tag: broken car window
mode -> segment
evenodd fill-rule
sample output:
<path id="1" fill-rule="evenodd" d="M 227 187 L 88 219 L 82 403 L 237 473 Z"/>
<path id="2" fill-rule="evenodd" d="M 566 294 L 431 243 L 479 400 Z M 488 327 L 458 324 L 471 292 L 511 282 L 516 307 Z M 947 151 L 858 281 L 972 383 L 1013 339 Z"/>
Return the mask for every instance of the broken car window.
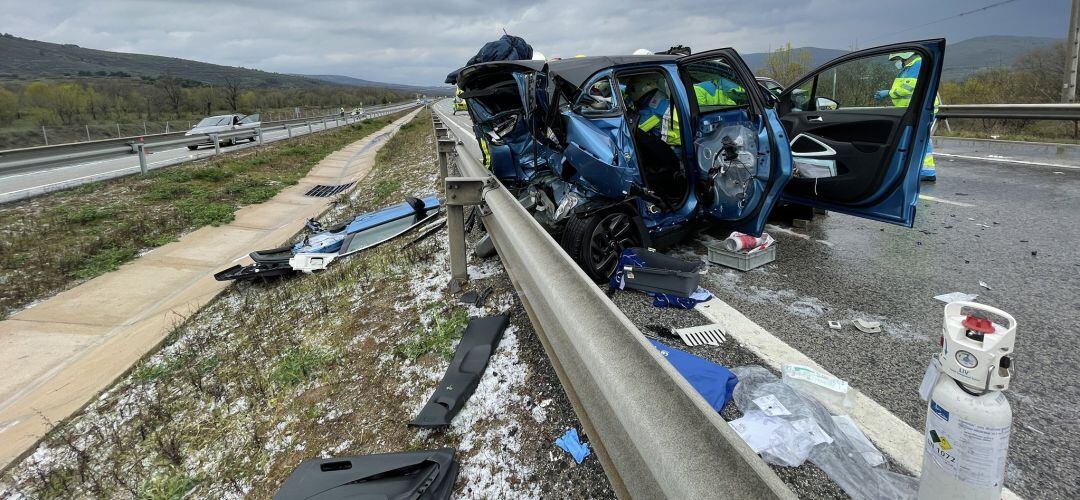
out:
<path id="1" fill-rule="evenodd" d="M 612 90 L 611 79 L 606 77 L 596 81 L 587 88 L 579 99 L 577 107 L 583 115 L 593 115 L 609 113 L 615 110 L 617 105 Z"/>

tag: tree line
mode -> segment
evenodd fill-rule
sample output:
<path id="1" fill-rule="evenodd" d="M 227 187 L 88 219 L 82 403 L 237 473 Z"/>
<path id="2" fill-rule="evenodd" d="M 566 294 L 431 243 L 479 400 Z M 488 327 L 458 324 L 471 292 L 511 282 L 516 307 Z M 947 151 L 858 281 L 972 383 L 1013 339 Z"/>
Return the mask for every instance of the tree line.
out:
<path id="1" fill-rule="evenodd" d="M 0 84 L 0 127 L 19 125 L 48 126 L 111 122 L 187 119 L 228 112 L 254 113 L 266 110 L 300 107 L 344 107 L 348 109 L 358 106 L 401 101 L 412 96 L 381 88 L 326 86 L 306 88 L 246 88 L 238 82 L 227 78 L 221 83 L 212 84 L 187 80 L 171 76 L 130 78 L 111 76 L 84 76 L 79 78 L 64 80 L 45 80 Z"/>

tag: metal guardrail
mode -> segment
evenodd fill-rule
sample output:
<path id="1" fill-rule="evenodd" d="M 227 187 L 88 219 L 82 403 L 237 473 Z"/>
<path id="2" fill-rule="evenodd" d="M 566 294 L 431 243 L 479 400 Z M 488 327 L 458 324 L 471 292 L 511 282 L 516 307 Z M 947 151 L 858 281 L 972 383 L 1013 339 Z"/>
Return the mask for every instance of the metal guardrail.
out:
<path id="1" fill-rule="evenodd" d="M 518 202 L 492 175 L 466 152 L 461 141 L 453 141 L 437 115 L 433 112 L 441 169 L 455 151 L 460 178 L 446 177 L 448 206 L 482 202 L 481 217 L 552 364 L 616 493 L 622 498 L 756 498 L 793 498 L 797 497 L 663 357 Z M 448 221 L 451 243 L 451 261 L 464 258 L 463 248 L 455 248 L 455 241 L 464 241 L 462 220 Z M 462 218 L 459 209 L 447 217 Z M 483 188 L 469 193 L 470 186 Z"/>
<path id="2" fill-rule="evenodd" d="M 147 170 L 145 154 L 148 150 L 178 146 L 211 145 L 215 146 L 215 154 L 220 154 L 221 142 L 234 138 L 255 137 L 261 145 L 263 131 L 286 130 L 291 138 L 293 129 L 306 126 L 309 134 L 313 132 L 313 124 L 321 123 L 326 131 L 326 123 L 341 122 L 349 123 L 382 116 L 419 105 L 415 103 L 400 103 L 380 107 L 356 116 L 329 115 L 324 117 L 268 122 L 277 124 L 221 134 L 186 136 L 184 131 L 174 133 L 132 137 L 0 151 L 0 173 L 10 173 L 31 171 L 57 164 L 112 155 L 131 153 L 140 154 L 140 169 L 144 174 Z"/>
<path id="3" fill-rule="evenodd" d="M 1080 121 L 1080 104 L 1062 104 L 1053 103 L 1049 104 L 985 104 L 963 105 L 941 105 L 936 117 L 943 118 L 1008 119 L 1051 120 Z"/>

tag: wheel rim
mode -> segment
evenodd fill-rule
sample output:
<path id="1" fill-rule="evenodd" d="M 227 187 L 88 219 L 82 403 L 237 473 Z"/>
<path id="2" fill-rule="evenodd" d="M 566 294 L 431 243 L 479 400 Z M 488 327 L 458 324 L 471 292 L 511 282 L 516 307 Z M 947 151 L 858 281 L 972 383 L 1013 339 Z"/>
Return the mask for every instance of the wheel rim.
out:
<path id="1" fill-rule="evenodd" d="M 589 242 L 589 255 L 591 267 L 598 272 L 601 277 L 606 277 L 611 275 L 623 250 L 635 246 L 631 221 L 627 215 L 622 213 L 612 213 L 603 217 L 593 230 Z"/>

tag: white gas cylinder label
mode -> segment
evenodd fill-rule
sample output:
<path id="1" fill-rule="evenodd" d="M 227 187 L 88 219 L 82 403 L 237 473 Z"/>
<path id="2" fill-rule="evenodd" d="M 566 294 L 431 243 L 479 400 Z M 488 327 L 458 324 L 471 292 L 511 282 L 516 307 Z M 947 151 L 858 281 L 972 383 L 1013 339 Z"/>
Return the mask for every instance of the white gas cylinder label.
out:
<path id="1" fill-rule="evenodd" d="M 990 427 L 976 424 L 963 419 L 931 400 L 930 405 L 933 414 L 927 419 L 925 439 L 925 452 L 935 464 L 961 481 L 977 486 L 996 487 L 1003 481 L 1010 433 L 1010 427 Z"/>

